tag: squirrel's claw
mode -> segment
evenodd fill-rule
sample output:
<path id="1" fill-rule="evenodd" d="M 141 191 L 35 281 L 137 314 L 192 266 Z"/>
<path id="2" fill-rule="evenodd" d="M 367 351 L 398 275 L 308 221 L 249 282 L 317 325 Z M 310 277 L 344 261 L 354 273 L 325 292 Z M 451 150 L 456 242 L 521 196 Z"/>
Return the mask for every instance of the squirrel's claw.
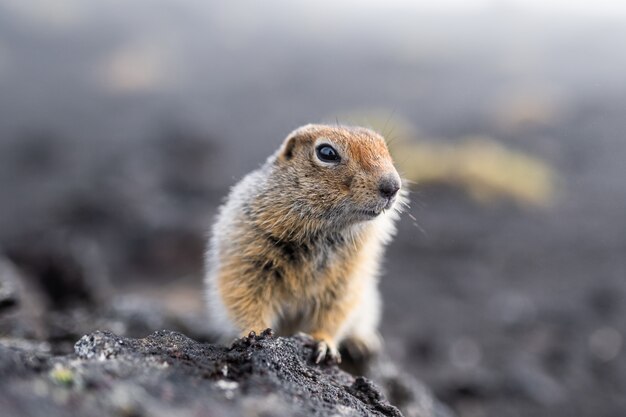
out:
<path id="1" fill-rule="evenodd" d="M 329 358 L 333 362 L 338 364 L 341 363 L 341 356 L 339 352 L 335 346 L 330 346 L 327 342 L 323 341 L 319 341 L 317 344 L 315 356 L 315 363 L 318 364 L 323 360 Z"/>

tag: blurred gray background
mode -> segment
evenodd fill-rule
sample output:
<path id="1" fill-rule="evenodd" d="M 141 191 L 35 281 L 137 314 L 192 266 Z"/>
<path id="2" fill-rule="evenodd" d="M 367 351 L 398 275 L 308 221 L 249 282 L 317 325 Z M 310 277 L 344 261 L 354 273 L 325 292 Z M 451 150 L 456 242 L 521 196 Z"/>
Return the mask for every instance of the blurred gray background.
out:
<path id="1" fill-rule="evenodd" d="M 413 183 L 411 208 L 403 217 L 398 236 L 389 249 L 381 284 L 385 301 L 384 334 L 389 353 L 463 416 L 623 416 L 626 412 L 625 304 L 626 298 L 626 7 L 610 2 L 445 1 L 427 5 L 420 2 L 313 2 L 91 1 L 1 0 L 0 5 L 0 251 L 29 276 L 46 303 L 17 330 L 5 324 L 0 330 L 51 341 L 59 340 L 59 325 L 42 317 L 46 308 L 75 318 L 76 305 L 84 314 L 122 305 L 131 310 L 143 302 L 175 317 L 202 317 L 202 259 L 208 227 L 229 186 L 263 162 L 291 130 L 308 122 L 360 123 L 387 134 L 401 169 Z M 77 334 L 95 323 L 77 318 L 71 330 Z M 84 292 L 68 293 L 82 273 Z M 115 331 L 140 336 L 125 323 L 119 323 Z"/>

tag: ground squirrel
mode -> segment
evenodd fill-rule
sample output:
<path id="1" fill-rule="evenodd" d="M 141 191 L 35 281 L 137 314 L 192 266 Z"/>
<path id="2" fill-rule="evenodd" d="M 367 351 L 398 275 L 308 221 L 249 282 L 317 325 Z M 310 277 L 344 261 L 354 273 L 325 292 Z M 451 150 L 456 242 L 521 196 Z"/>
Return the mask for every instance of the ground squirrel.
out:
<path id="1" fill-rule="evenodd" d="M 316 341 L 316 363 L 325 358 L 340 361 L 337 345 L 345 341 L 366 353 L 376 352 L 380 346 L 380 337 L 377 331 L 381 304 L 377 282 L 384 246 L 395 232 L 394 222 L 405 199 L 400 180 L 382 136 L 366 128 L 319 125 L 306 125 L 292 132 L 277 151 L 258 169 L 249 174 L 233 187 L 214 224 L 206 261 L 206 283 L 210 324 L 225 337 L 235 337 L 272 328 L 280 334 L 307 333 Z"/>

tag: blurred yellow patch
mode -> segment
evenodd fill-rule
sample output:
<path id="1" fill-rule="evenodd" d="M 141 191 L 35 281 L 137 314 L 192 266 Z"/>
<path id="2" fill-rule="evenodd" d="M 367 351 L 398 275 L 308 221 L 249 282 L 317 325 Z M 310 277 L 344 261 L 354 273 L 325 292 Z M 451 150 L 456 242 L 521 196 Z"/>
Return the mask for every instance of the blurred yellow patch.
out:
<path id="1" fill-rule="evenodd" d="M 103 60 L 96 74 L 97 79 L 108 91 L 119 93 L 133 93 L 151 91 L 159 88 L 168 82 L 168 78 L 171 74 L 171 62 L 176 62 L 170 55 L 171 48 L 166 44 L 161 44 L 152 39 L 150 40 L 129 44 L 115 50 Z"/>
<path id="2" fill-rule="evenodd" d="M 469 137 L 453 145 L 449 144 L 429 142 L 401 143 L 391 143 L 391 150 L 404 177 L 421 184 L 442 183 L 463 187 L 476 201 L 487 203 L 502 197 L 512 199 L 520 203 L 541 206 L 548 205 L 553 195 L 553 173 L 550 167 L 536 158 L 508 149 L 491 139 L 484 137 Z"/>

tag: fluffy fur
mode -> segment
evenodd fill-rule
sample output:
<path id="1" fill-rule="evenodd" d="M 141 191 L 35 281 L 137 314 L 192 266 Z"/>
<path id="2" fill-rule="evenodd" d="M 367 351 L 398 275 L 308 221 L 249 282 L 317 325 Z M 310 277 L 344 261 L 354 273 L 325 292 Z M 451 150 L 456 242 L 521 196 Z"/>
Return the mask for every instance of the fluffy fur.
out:
<path id="1" fill-rule="evenodd" d="M 298 331 L 310 334 L 318 343 L 318 361 L 327 356 L 340 360 L 336 345 L 347 339 L 366 354 L 378 350 L 381 341 L 377 331 L 381 308 L 381 303 L 377 283 L 384 246 L 395 232 L 394 223 L 405 197 L 402 191 L 392 200 L 382 197 L 378 187 L 385 178 L 401 183 L 383 138 L 371 130 L 336 126 L 308 125 L 291 132 L 277 152 L 270 156 L 261 168 L 249 174 L 233 187 L 214 224 L 206 261 L 206 284 L 210 323 L 225 339 L 272 328 L 280 334 L 291 334 Z M 338 164 L 321 162 L 316 155 L 316 148 L 321 144 L 329 144 L 339 152 L 342 161 Z"/>

